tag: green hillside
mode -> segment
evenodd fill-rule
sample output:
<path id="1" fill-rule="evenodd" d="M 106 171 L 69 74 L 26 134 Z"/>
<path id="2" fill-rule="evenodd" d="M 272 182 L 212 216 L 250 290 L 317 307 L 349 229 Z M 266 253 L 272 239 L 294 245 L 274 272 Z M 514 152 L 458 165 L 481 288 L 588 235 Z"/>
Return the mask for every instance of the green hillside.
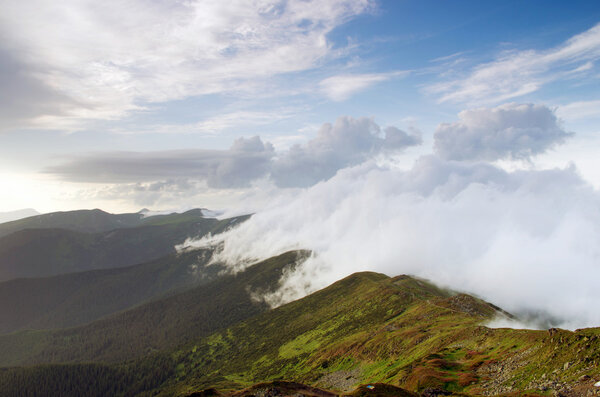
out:
<path id="1" fill-rule="evenodd" d="M 205 266 L 211 257 L 211 251 L 201 250 L 193 252 L 167 256 L 149 263 L 113 269 L 87 271 L 44 278 L 17 279 L 0 283 L 0 334 L 7 333 L 22 329 L 50 329 L 71 327 L 81 325 L 163 295 L 170 291 L 207 283 L 218 277 L 222 267 L 218 265 Z"/>
<path id="2" fill-rule="evenodd" d="M 257 264 L 236 275 L 226 275 L 184 292 L 142 305 L 122 313 L 116 314 L 80 327 L 53 331 L 26 331 L 0 336 L 0 366 L 60 362 L 86 362 L 90 361 L 113 362 L 141 357 L 149 353 L 172 348 L 227 327 L 267 310 L 267 305 L 252 299 L 250 291 L 269 290 L 276 287 L 284 269 L 294 265 L 305 254 L 301 252 L 290 252 Z"/>
<path id="3" fill-rule="evenodd" d="M 265 394 L 283 380 L 297 382 L 331 392 L 353 395 L 378 395 L 364 385 L 376 384 L 382 395 L 411 395 L 405 390 L 427 396 L 451 393 L 466 395 L 560 395 L 569 396 L 594 395 L 600 361 L 600 329 L 540 331 L 486 328 L 484 324 L 499 313 L 496 307 L 471 296 L 443 290 L 428 282 L 406 276 L 392 278 L 376 273 L 357 273 L 304 298 L 271 310 L 249 299 L 247 292 L 273 288 L 285 265 L 296 261 L 296 253 L 289 253 L 249 268 L 245 273 L 218 280 L 204 287 L 162 300 L 83 327 L 52 333 L 21 333 L 0 337 L 0 353 L 5 365 L 47 362 L 74 362 L 78 363 L 5 369 L 0 371 L 0 386 L 21 395 L 30 395 L 31 384 L 42 384 L 54 395 L 76 395 L 84 390 L 101 391 L 116 395 L 188 395 L 213 387 L 223 392 L 243 390 L 236 395 L 253 395 L 252 390 Z M 111 364 L 91 364 L 84 361 L 108 362 L 138 356 L 137 360 Z M 255 385 L 262 382 L 275 382 L 265 386 Z M 128 336 L 125 323 L 134 335 Z"/>
<path id="4" fill-rule="evenodd" d="M 175 254 L 175 245 L 183 242 L 186 238 L 222 232 L 233 223 L 244 221 L 248 217 L 239 217 L 223 220 L 211 218 L 203 218 L 197 213 L 192 211 L 188 213 L 148 218 L 145 225 L 94 233 L 87 233 L 63 229 L 25 229 L 0 238 L 0 281 L 24 277 L 42 277 L 98 269 L 114 268 L 143 263 L 171 254 Z"/>
<path id="5" fill-rule="evenodd" d="M 373 273 L 358 273 L 302 299 L 263 314 L 199 341 L 174 355 L 178 364 L 175 375 L 163 387 L 163 395 L 183 394 L 213 386 L 224 389 L 234 389 L 269 380 L 287 379 L 341 391 L 351 390 L 360 383 L 379 382 L 395 385 L 416 392 L 435 389 L 472 394 L 495 394 L 529 390 L 538 392 L 552 390 L 570 393 L 593 389 L 593 384 L 600 376 L 596 370 L 600 362 L 600 328 L 572 332 L 561 330 L 541 331 L 486 328 L 483 324 L 498 313 L 494 306 L 465 294 L 451 294 L 423 281 L 405 276 L 393 278 Z"/>

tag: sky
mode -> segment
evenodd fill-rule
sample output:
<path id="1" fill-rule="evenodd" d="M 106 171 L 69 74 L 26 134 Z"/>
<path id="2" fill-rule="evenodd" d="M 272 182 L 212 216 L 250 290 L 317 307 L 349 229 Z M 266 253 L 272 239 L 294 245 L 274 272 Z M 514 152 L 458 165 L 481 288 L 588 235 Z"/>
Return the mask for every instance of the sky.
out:
<path id="1" fill-rule="evenodd" d="M 205 206 L 224 216 L 253 213 L 251 219 L 222 235 L 183 242 L 180 250 L 219 244 L 218 260 L 230 264 L 232 271 L 290 249 L 310 249 L 315 255 L 282 277 L 281 288 L 262 297 L 273 306 L 303 296 L 357 270 L 372 270 L 391 275 L 412 274 L 458 290 L 473 293 L 525 318 L 570 328 L 600 325 L 600 166 L 600 1 L 580 1 L 278 0 L 208 1 L 204 0 L 6 1 L 0 7 L 0 214 L 28 207 L 43 212 L 99 207 L 110 212 L 183 210 Z"/>
<path id="2" fill-rule="evenodd" d="M 402 1 L 355 0 L 159 1 L 17 1 L 7 0 L 0 5 L 0 178 L 0 212 L 30 207 L 42 212 L 99 207 L 111 212 L 136 211 L 143 207 L 159 210 L 205 207 L 228 209 L 247 204 L 250 195 L 259 209 L 269 196 L 307 187 L 332 177 L 339 170 L 375 159 L 407 169 L 421 156 L 439 149 L 441 154 L 452 157 L 443 146 L 472 144 L 455 126 L 469 114 L 484 118 L 506 104 L 544 106 L 556 120 L 554 132 L 538 141 L 534 149 L 510 151 L 505 157 L 488 153 L 479 157 L 507 169 L 553 168 L 574 165 L 581 176 L 593 186 L 600 187 L 600 169 L 595 163 L 600 146 L 600 67 L 600 3 L 587 1 L 561 2 Z M 436 133 L 447 131 L 445 144 L 435 141 Z M 509 115 L 503 127 L 512 129 Z"/>

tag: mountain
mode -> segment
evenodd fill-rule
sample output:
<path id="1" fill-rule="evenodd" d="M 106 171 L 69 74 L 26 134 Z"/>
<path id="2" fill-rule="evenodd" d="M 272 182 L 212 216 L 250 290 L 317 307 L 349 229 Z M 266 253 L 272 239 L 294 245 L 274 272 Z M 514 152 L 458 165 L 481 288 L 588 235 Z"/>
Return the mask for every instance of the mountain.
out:
<path id="1" fill-rule="evenodd" d="M 377 273 L 357 273 L 307 297 L 262 314 L 200 340 L 174 354 L 178 364 L 174 375 L 160 387 L 164 395 L 182 394 L 210 387 L 234 389 L 269 380 L 287 379 L 340 391 L 351 390 L 359 383 L 381 382 L 401 387 L 410 391 L 423 393 L 427 390 L 440 390 L 473 394 L 496 394 L 523 391 L 541 392 L 552 390 L 569 396 L 595 389 L 593 385 L 600 376 L 597 371 L 600 360 L 600 328 L 586 329 L 575 332 L 555 329 L 544 331 L 486 328 L 485 324 L 491 319 L 505 314 L 496 307 L 472 296 L 442 290 L 425 281 L 406 276 L 391 278 Z"/>
<path id="2" fill-rule="evenodd" d="M 150 352 L 172 348 L 209 334 L 265 311 L 269 307 L 264 303 L 253 299 L 251 292 L 275 289 L 284 270 L 290 267 L 307 254 L 300 252 L 289 252 L 254 265 L 245 271 L 232 275 L 224 275 L 190 290 L 139 306 L 79 327 L 53 331 L 24 331 L 0 336 L 0 366 L 60 362 L 87 362 L 91 361 L 112 362 L 140 357 Z"/>
<path id="3" fill-rule="evenodd" d="M 475 297 L 442 289 L 427 281 L 407 276 L 392 277 L 372 272 L 356 273 L 306 297 L 271 310 L 257 298 L 260 294 L 277 287 L 280 276 L 307 253 L 291 252 L 255 265 L 240 273 L 223 277 L 197 288 L 150 303 L 78 328 L 49 332 L 21 332 L 0 337 L 0 357 L 3 365 L 28 364 L 28 367 L 0 369 L 0 387 L 8 395 L 35 395 L 35 386 L 52 395 L 131 395 L 188 396 L 215 388 L 227 393 L 238 390 L 237 395 L 274 395 L 277 390 L 306 390 L 311 387 L 330 393 L 349 395 L 415 395 L 432 396 L 452 394 L 471 395 L 593 395 L 599 390 L 592 385 L 600 379 L 600 328 L 571 331 L 552 329 L 545 331 L 488 328 L 484 325 L 495 317 L 508 315 L 495 306 Z M 281 380 L 296 382 L 293 387 Z"/>
<path id="4" fill-rule="evenodd" d="M 136 213 L 112 214 L 99 209 L 58 212 L 36 215 L 34 210 L 22 210 L 25 215 L 28 211 L 32 215 L 11 221 L 0 221 L 0 237 L 25 229 L 64 229 L 87 233 L 105 232 L 117 229 L 148 225 L 155 225 L 171 223 L 178 223 L 196 220 L 204 217 L 203 211 L 208 211 L 197 208 L 181 213 L 176 213 L 146 216 L 148 212 L 143 210 Z"/>
<path id="5" fill-rule="evenodd" d="M 0 212 L 0 224 L 3 223 L 17 220 L 28 217 L 39 215 L 39 213 L 33 209 L 29 208 L 27 209 L 23 209 L 14 211 L 4 212 Z"/>
<path id="6" fill-rule="evenodd" d="M 87 271 L 50 277 L 18 279 L 0 283 L 0 334 L 7 333 L 23 329 L 53 329 L 71 327 L 87 323 L 169 293 L 193 286 L 205 284 L 219 277 L 223 268 L 217 265 L 205 266 L 213 255 L 209 249 L 167 256 L 148 263 L 113 269 Z"/>
<path id="7" fill-rule="evenodd" d="M 218 233 L 228 228 L 232 223 L 244 221 L 248 217 L 239 217 L 222 220 L 202 217 L 200 210 L 177 214 L 152 217 L 141 220 L 142 225 L 134 227 L 131 223 L 128 227 L 108 231 L 91 233 L 73 230 L 48 228 L 44 229 L 25 229 L 0 237 L 0 281 L 24 277 L 43 277 L 89 270 L 122 267 L 146 262 L 175 253 L 175 245 L 183 242 L 186 238 Z"/>
<path id="8" fill-rule="evenodd" d="M 98 209 L 92 210 L 82 210 L 62 212 L 57 212 L 34 216 L 5 223 L 0 224 L 0 236 L 4 236 L 25 229 L 66 229 L 75 231 L 91 233 L 108 231 L 120 228 L 138 226 L 142 224 L 144 219 L 143 214 L 138 213 L 118 214 L 110 214 Z"/>

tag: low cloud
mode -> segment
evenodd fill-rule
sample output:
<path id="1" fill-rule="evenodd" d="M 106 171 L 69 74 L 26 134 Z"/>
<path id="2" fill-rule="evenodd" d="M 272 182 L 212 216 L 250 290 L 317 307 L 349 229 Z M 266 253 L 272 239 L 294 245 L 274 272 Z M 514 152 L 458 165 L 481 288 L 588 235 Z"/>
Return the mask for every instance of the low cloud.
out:
<path id="1" fill-rule="evenodd" d="M 573 134 L 564 130 L 552 110 L 543 105 L 510 103 L 493 108 L 482 108 L 462 111 L 459 115 L 459 121 L 452 123 L 443 123 L 438 126 L 435 132 L 434 150 L 440 157 L 450 160 L 480 160 L 493 161 L 502 159 L 527 160 L 535 155 L 543 153 L 562 143 Z"/>
<path id="2" fill-rule="evenodd" d="M 188 243 L 190 247 L 223 244 L 218 260 L 226 261 L 233 268 L 292 249 L 310 249 L 316 254 L 296 270 L 282 278 L 282 288 L 268 301 L 283 303 L 303 296 L 356 271 L 372 270 L 390 275 L 413 274 L 454 289 L 476 294 L 514 314 L 537 312 L 547 313 L 563 327 L 575 328 L 600 324 L 600 291 L 598 287 L 600 250 L 600 196 L 580 178 L 574 168 L 508 172 L 488 164 L 455 162 L 441 159 L 436 156 L 424 156 L 409 170 L 381 167 L 368 163 L 338 172 L 334 177 L 300 192 L 286 201 L 273 200 L 270 206 L 257 213 L 246 223 L 218 238 Z"/>
<path id="3" fill-rule="evenodd" d="M 511 104 L 495 108 L 461 112 L 459 122 L 440 125 L 436 133 L 435 153 L 419 157 L 409 169 L 401 169 L 391 163 L 383 167 L 370 160 L 340 170 L 331 178 L 281 198 L 276 195 L 248 221 L 223 235 L 185 243 L 191 249 L 217 244 L 222 250 L 215 258 L 238 270 L 251 263 L 292 249 L 310 249 L 315 254 L 295 270 L 282 276 L 280 290 L 264 297 L 270 304 L 281 304 L 301 297 L 354 272 L 368 270 L 394 275 L 413 274 L 457 290 L 476 294 L 529 322 L 573 328 L 600 325 L 600 289 L 597 285 L 600 275 L 600 194 L 580 177 L 574 165 L 565 168 L 508 171 L 488 162 L 506 158 L 528 159 L 562 142 L 569 134 L 562 130 L 552 112 L 544 106 Z M 325 126 L 317 138 L 296 150 L 306 169 L 314 160 L 309 154 L 318 153 L 320 147 L 336 147 L 336 126 Z M 357 155 L 387 147 L 391 141 L 405 142 L 407 136 L 390 129 L 385 137 L 369 138 L 360 144 L 365 150 Z M 349 124 L 361 131 L 372 124 L 369 119 L 358 119 Z M 367 138 L 358 133 L 345 143 L 350 147 Z M 334 150 L 344 154 L 346 145 Z"/>
<path id="4" fill-rule="evenodd" d="M 383 130 L 370 118 L 341 117 L 332 125 L 328 123 L 323 125 L 315 138 L 302 145 L 296 144 L 286 151 L 277 153 L 269 142 L 263 142 L 258 136 L 237 139 L 228 150 L 186 150 L 142 153 L 130 152 L 101 153 L 73 158 L 62 164 L 47 168 L 45 172 L 71 182 L 120 183 L 150 182 L 187 179 L 195 182 L 202 181 L 210 188 L 236 188 L 247 187 L 260 179 L 271 178 L 278 187 L 306 187 L 331 177 L 339 170 L 348 166 L 355 165 L 381 153 L 396 152 L 421 143 L 420 133 L 416 130 L 409 133 L 392 126 Z"/>

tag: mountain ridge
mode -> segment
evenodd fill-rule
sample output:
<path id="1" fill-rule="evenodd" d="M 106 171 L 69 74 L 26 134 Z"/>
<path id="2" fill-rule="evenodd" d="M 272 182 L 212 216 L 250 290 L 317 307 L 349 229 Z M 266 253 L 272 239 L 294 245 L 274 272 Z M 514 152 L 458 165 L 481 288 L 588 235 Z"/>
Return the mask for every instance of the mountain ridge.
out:
<path id="1" fill-rule="evenodd" d="M 201 285 L 177 294 L 143 304 L 78 327 L 49 331 L 22 331 L 0 336 L 0 366 L 26 365 L 48 363 L 70 363 L 91 361 L 114 362 L 141 357 L 149 352 L 176 347 L 202 335 L 206 335 L 269 309 L 268 304 L 254 300 L 249 290 L 267 290 L 275 288 L 285 268 L 293 266 L 307 254 L 300 251 L 291 251 L 256 264 L 241 272 L 220 277 Z"/>
<path id="2" fill-rule="evenodd" d="M 91 233 L 74 230 L 50 228 L 34 229 L 23 229 L 0 237 L 0 281 L 26 277 L 42 277 L 97 269 L 123 267 L 147 262 L 176 252 L 175 246 L 190 237 L 198 237 L 209 233 L 217 234 L 231 227 L 231 223 L 242 222 L 249 216 L 243 216 L 221 220 L 213 218 L 203 218 L 199 210 L 180 214 L 174 214 L 147 218 L 142 225 L 126 227 Z"/>
<path id="3" fill-rule="evenodd" d="M 498 307 L 472 296 L 440 288 L 429 281 L 405 275 L 393 277 L 373 272 L 356 273 L 296 301 L 271 309 L 258 299 L 256 292 L 277 289 L 286 266 L 295 266 L 309 252 L 289 252 L 248 267 L 244 272 L 222 278 L 207 285 L 134 308 L 80 327 L 52 332 L 21 332 L 0 337 L 1 365 L 28 365 L 24 367 L 0 369 L 0 385 L 9 390 L 30 390 L 28 384 L 45 383 L 51 392 L 66 387 L 96 396 L 90 388 L 116 395 L 188 396 L 213 388 L 229 394 L 270 383 L 263 392 L 273 391 L 272 382 L 289 381 L 345 395 L 370 395 L 365 385 L 379 385 L 391 395 L 401 389 L 412 395 L 516 395 L 541 396 L 549 394 L 568 396 L 595 395 L 594 383 L 600 380 L 600 327 L 573 331 L 555 329 L 544 331 L 487 328 L 486 324 L 497 316 L 506 316 Z"/>

